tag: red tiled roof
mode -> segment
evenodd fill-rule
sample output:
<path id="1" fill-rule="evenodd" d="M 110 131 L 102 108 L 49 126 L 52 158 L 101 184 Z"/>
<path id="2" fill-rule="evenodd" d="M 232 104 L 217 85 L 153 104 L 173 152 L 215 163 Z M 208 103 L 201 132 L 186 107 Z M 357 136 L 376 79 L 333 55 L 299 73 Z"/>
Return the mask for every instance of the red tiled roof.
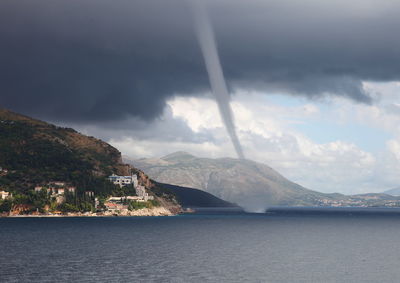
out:
<path id="1" fill-rule="evenodd" d="M 109 202 L 104 204 L 106 207 L 117 207 L 118 205 L 114 203 Z"/>

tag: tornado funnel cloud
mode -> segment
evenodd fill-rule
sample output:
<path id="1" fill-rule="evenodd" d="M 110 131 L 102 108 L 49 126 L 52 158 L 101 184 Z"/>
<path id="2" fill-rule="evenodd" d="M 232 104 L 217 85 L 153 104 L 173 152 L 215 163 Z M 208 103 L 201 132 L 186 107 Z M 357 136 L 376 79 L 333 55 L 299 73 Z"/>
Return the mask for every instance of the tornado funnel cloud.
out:
<path id="1" fill-rule="evenodd" d="M 236 152 L 239 158 L 244 159 L 243 151 L 236 133 L 233 117 L 230 105 L 230 97 L 228 92 L 219 57 L 217 49 L 213 30 L 204 6 L 198 1 L 193 1 L 191 2 L 193 10 L 196 34 L 205 63 L 212 91 L 216 99 L 221 117 L 232 142 Z"/>

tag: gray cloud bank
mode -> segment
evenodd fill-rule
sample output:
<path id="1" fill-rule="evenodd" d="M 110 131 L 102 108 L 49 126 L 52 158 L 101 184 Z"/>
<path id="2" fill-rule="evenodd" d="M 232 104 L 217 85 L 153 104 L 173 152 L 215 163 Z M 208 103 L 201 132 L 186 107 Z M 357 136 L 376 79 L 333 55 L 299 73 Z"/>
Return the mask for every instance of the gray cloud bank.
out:
<path id="1" fill-rule="evenodd" d="M 136 117 L 145 120 L 151 120 L 161 115 L 167 99 L 177 94 L 196 95 L 210 89 L 204 64 L 194 31 L 192 15 L 186 1 L 172 0 L 95 0 L 1 0 L 0 8 L 0 105 L 30 115 L 46 119 L 82 123 L 99 123 Z M 400 79 L 400 38 L 397 34 L 400 21 L 398 15 L 400 1 L 310 1 L 215 0 L 206 2 L 214 29 L 223 68 L 229 87 L 262 90 L 268 92 L 281 92 L 313 98 L 328 94 L 342 96 L 364 103 L 371 103 L 371 98 L 362 87 L 361 80 L 388 81 Z"/>

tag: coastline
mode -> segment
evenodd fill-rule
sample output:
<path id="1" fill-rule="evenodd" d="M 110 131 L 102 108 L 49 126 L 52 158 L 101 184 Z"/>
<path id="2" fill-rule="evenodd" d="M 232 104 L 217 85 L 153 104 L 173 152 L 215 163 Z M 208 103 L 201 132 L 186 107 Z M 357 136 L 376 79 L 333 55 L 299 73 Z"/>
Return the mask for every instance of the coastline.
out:
<path id="1" fill-rule="evenodd" d="M 163 207 L 155 207 L 153 208 L 145 208 L 137 210 L 131 211 L 112 212 L 110 211 L 95 213 L 88 212 L 82 213 L 81 212 L 75 213 L 70 212 L 63 214 L 42 213 L 24 214 L 16 214 L 10 213 L 4 214 L 0 214 L 0 218 L 36 218 L 71 217 L 114 217 L 137 216 L 175 216 L 180 213 L 174 213 L 167 209 Z"/>

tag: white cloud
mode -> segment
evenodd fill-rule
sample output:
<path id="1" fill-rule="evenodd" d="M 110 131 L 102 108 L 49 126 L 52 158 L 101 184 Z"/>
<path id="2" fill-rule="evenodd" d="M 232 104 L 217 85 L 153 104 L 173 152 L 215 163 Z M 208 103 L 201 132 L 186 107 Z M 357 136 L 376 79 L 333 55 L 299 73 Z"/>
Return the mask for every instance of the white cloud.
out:
<path id="1" fill-rule="evenodd" d="M 239 91 L 235 94 L 232 105 L 239 137 L 247 158 L 268 164 L 290 179 L 308 188 L 324 192 L 361 193 L 379 191 L 400 185 L 400 111 L 396 112 L 398 105 L 397 94 L 400 90 L 400 83 L 381 84 L 365 83 L 364 87 L 378 99 L 374 105 L 357 104 L 345 99 L 333 98 L 328 102 L 315 102 L 286 96 L 278 102 L 263 94 L 251 92 Z M 113 137 L 108 140 L 124 154 L 134 158 L 149 157 L 159 157 L 175 151 L 184 150 L 203 157 L 235 157 L 235 153 L 219 115 L 216 103 L 212 98 L 176 97 L 169 102 L 163 117 L 151 124 L 145 124 L 145 127 L 136 127 L 130 131 L 125 130 L 115 131 Z M 382 144 L 382 150 L 375 152 L 370 152 L 354 142 L 333 136 L 323 142 L 317 142 L 314 137 L 308 136 L 297 127 L 299 125 L 308 126 L 321 123 L 342 125 L 344 127 L 349 124 L 361 125 L 367 128 L 376 128 L 391 134 L 391 138 Z M 322 137 L 331 131 L 328 126 L 317 133 Z M 126 121 L 121 128 L 126 129 L 132 121 Z M 90 134 L 96 129 L 86 129 Z"/>
<path id="2" fill-rule="evenodd" d="M 400 161 L 400 142 L 396 140 L 390 140 L 388 141 L 387 142 L 387 146 L 389 150 L 390 153 L 399 161 Z"/>
<path id="3" fill-rule="evenodd" d="M 130 137 L 129 138 L 117 139 L 111 139 L 109 142 L 114 146 L 120 150 L 124 155 L 135 158 L 143 158 L 160 157 L 169 153 L 180 151 L 187 151 L 195 155 L 202 156 L 214 157 L 218 157 L 223 156 L 223 154 L 220 147 L 215 144 L 211 142 L 194 143 L 186 142 L 168 142 L 152 140 L 141 140 Z"/>
<path id="4" fill-rule="evenodd" d="M 192 98 L 179 98 L 169 101 L 168 104 L 172 110 L 172 114 L 174 118 L 180 118 L 184 120 L 187 124 L 194 132 L 198 132 L 204 129 L 212 129 L 219 128 L 223 127 L 222 121 L 219 117 L 217 105 L 214 100 L 208 99 L 202 99 Z"/>

